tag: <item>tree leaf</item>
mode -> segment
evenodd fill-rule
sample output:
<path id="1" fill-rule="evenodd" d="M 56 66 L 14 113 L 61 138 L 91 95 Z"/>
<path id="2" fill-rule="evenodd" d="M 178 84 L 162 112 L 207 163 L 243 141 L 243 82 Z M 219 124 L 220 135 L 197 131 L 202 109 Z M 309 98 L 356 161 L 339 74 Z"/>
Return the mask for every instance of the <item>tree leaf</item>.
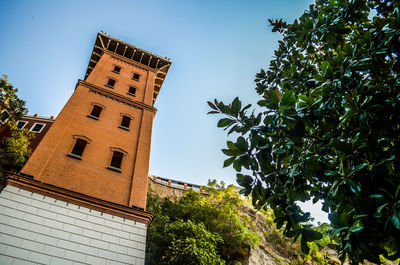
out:
<path id="1" fill-rule="evenodd" d="M 353 233 L 356 233 L 364 229 L 364 226 L 360 220 L 358 220 L 350 227 L 349 231 Z"/>
<path id="2" fill-rule="evenodd" d="M 217 125 L 219 127 L 225 127 L 231 124 L 232 122 L 232 120 L 228 118 L 222 118 L 224 119 L 220 119 Z"/>
<path id="3" fill-rule="evenodd" d="M 303 235 L 301 238 L 301 249 L 304 254 L 308 254 L 310 250 L 309 245 L 308 247 L 307 241 L 304 237 Z"/>
<path id="4" fill-rule="evenodd" d="M 296 98 L 293 91 L 291 90 L 286 92 L 282 95 L 282 97 L 280 102 L 280 106 L 283 107 L 294 107 L 296 100 Z"/>
<path id="5" fill-rule="evenodd" d="M 217 110 L 218 110 L 218 109 L 214 104 L 209 101 L 207 101 L 208 104 L 212 109 Z"/>
<path id="6" fill-rule="evenodd" d="M 232 157 L 230 158 L 225 160 L 224 163 L 223 167 L 228 167 L 229 166 L 234 162 L 235 158 L 236 157 Z"/>
<path id="7" fill-rule="evenodd" d="M 352 145 L 349 143 L 347 143 L 342 141 L 336 140 L 338 139 L 333 139 L 331 142 L 332 147 L 336 149 L 338 151 L 345 154 L 349 154 L 352 153 Z"/>
<path id="8" fill-rule="evenodd" d="M 368 166 L 368 165 L 367 163 L 363 163 L 361 164 L 356 167 L 351 171 L 350 175 L 353 175 L 357 172 Z"/>
<path id="9" fill-rule="evenodd" d="M 238 150 L 238 149 L 235 144 L 231 141 L 227 141 L 227 145 L 230 150 L 235 150 L 233 151 L 237 150 Z"/>
<path id="10" fill-rule="evenodd" d="M 239 137 L 238 137 L 236 145 L 237 146 L 239 150 L 243 151 L 247 151 L 248 149 L 248 144 L 246 140 L 241 136 Z"/>
<path id="11" fill-rule="evenodd" d="M 400 213 L 398 211 L 394 211 L 393 215 L 392 216 L 392 222 L 395 228 L 399 230 L 400 230 Z"/>
<path id="12" fill-rule="evenodd" d="M 241 103 L 239 99 L 238 98 L 237 96 L 233 101 L 232 104 L 232 113 L 236 116 L 238 115 L 241 108 Z"/>

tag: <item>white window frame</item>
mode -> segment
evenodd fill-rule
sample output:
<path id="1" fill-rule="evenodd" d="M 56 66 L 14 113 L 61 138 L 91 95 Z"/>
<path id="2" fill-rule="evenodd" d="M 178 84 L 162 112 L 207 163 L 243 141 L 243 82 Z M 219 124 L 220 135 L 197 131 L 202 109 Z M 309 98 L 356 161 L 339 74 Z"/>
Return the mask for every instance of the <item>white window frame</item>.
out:
<path id="1" fill-rule="evenodd" d="M 4 112 L 7 112 L 9 116 L 8 118 L 3 121 L 1 119 L 0 122 L 2 124 L 6 124 L 9 119 L 11 116 L 11 114 L 6 110 L 8 109 L 3 109 L 1 112 L 2 115 Z"/>
<path id="2" fill-rule="evenodd" d="M 41 123 L 37 123 L 35 122 L 31 127 L 29 131 L 32 132 L 36 133 L 40 133 L 46 125 L 47 124 Z M 38 131 L 33 131 L 33 129 L 37 124 L 42 125 L 44 126 Z"/>
<path id="3" fill-rule="evenodd" d="M 20 129 L 19 127 L 20 130 L 24 129 L 24 128 L 28 123 L 28 121 L 19 120 L 18 122 L 17 120 L 17 125 L 18 127 L 18 123 L 23 122 L 24 124 Z"/>

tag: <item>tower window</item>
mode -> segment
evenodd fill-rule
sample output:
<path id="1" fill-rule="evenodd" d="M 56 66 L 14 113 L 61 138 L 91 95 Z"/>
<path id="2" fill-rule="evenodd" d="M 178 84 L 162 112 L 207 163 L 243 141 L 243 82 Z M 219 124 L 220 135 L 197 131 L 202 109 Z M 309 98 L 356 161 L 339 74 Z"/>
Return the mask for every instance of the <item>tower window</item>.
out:
<path id="1" fill-rule="evenodd" d="M 123 129 L 129 130 L 130 122 L 131 122 L 131 118 L 127 116 L 122 116 L 122 118 L 121 125 L 119 127 Z"/>
<path id="2" fill-rule="evenodd" d="M 45 126 L 45 124 L 39 123 L 34 123 L 34 124 L 30 129 L 30 131 L 36 133 L 40 133 Z"/>
<path id="3" fill-rule="evenodd" d="M 7 110 L 5 109 L 1 111 L 0 116 L 0 122 L 3 124 L 5 124 L 11 116 Z"/>
<path id="4" fill-rule="evenodd" d="M 123 153 L 118 151 L 113 151 L 113 154 L 109 169 L 115 170 L 121 172 L 121 169 L 120 171 L 123 155 Z"/>
<path id="5" fill-rule="evenodd" d="M 137 96 L 135 95 L 136 93 L 136 88 L 132 86 L 131 87 L 130 85 L 128 94 L 133 96 Z"/>
<path id="6" fill-rule="evenodd" d="M 94 105 L 92 110 L 90 114 L 89 116 L 88 114 L 88 117 L 98 120 L 100 115 L 103 108 L 97 105 Z"/>
<path id="7" fill-rule="evenodd" d="M 75 158 L 81 158 L 81 157 L 86 146 L 87 145 L 87 141 L 79 138 L 76 141 L 74 146 L 70 154 L 70 156 L 74 157 Z"/>
<path id="8" fill-rule="evenodd" d="M 119 74 L 121 70 L 121 67 L 117 66 L 114 66 L 113 72 L 116 73 L 118 73 Z"/>
<path id="9" fill-rule="evenodd" d="M 17 125 L 18 129 L 23 129 L 25 127 L 28 122 L 26 121 L 18 121 Z"/>
<path id="10" fill-rule="evenodd" d="M 138 73 L 134 73 L 132 79 L 136 81 L 139 81 L 140 75 Z"/>
<path id="11" fill-rule="evenodd" d="M 107 87 L 114 88 L 114 86 L 116 82 L 116 80 L 110 78 L 109 80 L 108 78 L 108 81 L 106 85 Z"/>

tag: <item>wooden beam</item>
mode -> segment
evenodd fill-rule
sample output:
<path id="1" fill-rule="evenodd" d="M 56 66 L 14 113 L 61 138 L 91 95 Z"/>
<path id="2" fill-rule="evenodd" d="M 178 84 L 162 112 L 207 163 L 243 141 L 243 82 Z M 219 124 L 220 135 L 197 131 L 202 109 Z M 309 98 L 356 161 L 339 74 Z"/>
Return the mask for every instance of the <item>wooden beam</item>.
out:
<path id="1" fill-rule="evenodd" d="M 168 72 L 166 71 L 162 71 L 165 69 L 171 65 L 169 64 L 167 64 L 163 66 L 159 69 L 157 70 L 160 72 L 165 74 Z"/>
<path id="2" fill-rule="evenodd" d="M 102 39 L 102 35 L 99 35 L 99 38 L 102 45 L 105 50 L 105 46 L 104 43 Z"/>
<path id="3" fill-rule="evenodd" d="M 101 54 L 99 54 L 95 52 L 93 52 L 93 54 L 98 56 L 101 57 Z"/>
<path id="4" fill-rule="evenodd" d="M 150 65 L 152 59 L 152 56 L 151 55 L 148 63 L 147 66 L 151 66 Z"/>
<path id="5" fill-rule="evenodd" d="M 99 49 L 102 50 L 103 50 L 103 48 L 99 46 L 95 45 L 94 46 L 94 47 Z M 105 49 L 105 48 L 104 47 L 104 49 Z"/>
<path id="6" fill-rule="evenodd" d="M 157 59 L 156 67 L 155 67 L 157 70 L 160 60 L 161 59 Z"/>
<path id="7" fill-rule="evenodd" d="M 111 40 L 112 39 L 109 39 L 107 44 L 107 48 L 108 50 Z"/>
<path id="8" fill-rule="evenodd" d="M 132 54 L 131 58 L 133 61 L 133 58 L 136 52 L 136 50 L 135 48 Z"/>
<path id="9" fill-rule="evenodd" d="M 126 51 L 128 47 L 129 46 L 125 46 L 125 47 L 124 51 L 123 56 L 125 56 Z"/>
<path id="10" fill-rule="evenodd" d="M 119 45 L 119 43 L 118 41 L 116 47 L 114 51 L 116 54 L 116 51 Z"/>
<path id="11" fill-rule="evenodd" d="M 144 54 L 143 51 L 140 59 L 139 62 L 142 63 L 142 59 L 143 59 Z"/>

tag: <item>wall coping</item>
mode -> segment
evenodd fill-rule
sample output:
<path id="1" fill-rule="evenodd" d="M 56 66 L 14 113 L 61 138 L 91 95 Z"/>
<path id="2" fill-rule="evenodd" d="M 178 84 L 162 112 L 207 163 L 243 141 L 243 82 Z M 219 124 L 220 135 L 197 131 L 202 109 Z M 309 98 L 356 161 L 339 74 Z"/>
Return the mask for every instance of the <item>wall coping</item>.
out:
<path id="1" fill-rule="evenodd" d="M 16 174 L 6 176 L 5 186 L 9 185 L 46 196 L 64 201 L 104 213 L 105 213 L 117 216 L 146 224 L 147 228 L 154 218 L 153 214 L 146 211 L 106 201 L 58 187 L 40 182 L 28 176 Z"/>
<path id="2" fill-rule="evenodd" d="M 206 194 L 204 187 L 200 185 L 194 184 L 189 183 L 171 179 L 169 179 L 153 175 L 149 175 L 148 178 L 152 181 L 156 183 L 167 187 L 170 188 L 182 190 L 193 190 L 201 193 Z"/>

